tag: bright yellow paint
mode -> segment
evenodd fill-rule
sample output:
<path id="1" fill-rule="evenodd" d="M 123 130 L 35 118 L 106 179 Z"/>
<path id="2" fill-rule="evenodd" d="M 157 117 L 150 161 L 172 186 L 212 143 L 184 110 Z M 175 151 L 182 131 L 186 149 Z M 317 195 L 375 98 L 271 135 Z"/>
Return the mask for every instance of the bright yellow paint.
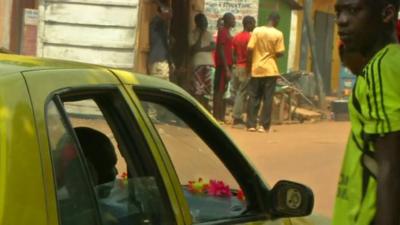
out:
<path id="1" fill-rule="evenodd" d="M 144 134 L 162 176 L 175 216 L 178 225 L 191 225 L 191 220 L 188 207 L 182 193 L 177 192 L 182 189 L 175 172 L 161 141 L 150 124 L 149 120 L 132 88 L 134 85 L 161 88 L 184 98 L 206 113 L 206 110 L 186 92 L 174 84 L 142 75 L 135 75 L 128 72 L 109 69 L 92 65 L 55 60 L 44 60 L 36 58 L 0 54 L 0 107 L 0 225 L 17 225 L 21 224 L 38 225 L 58 225 L 58 217 L 57 204 L 50 151 L 46 121 L 46 105 L 54 92 L 70 88 L 93 87 L 114 87 L 119 90 L 132 111 L 137 117 L 138 123 Z M 270 221 L 261 221 L 249 224 L 279 225 L 292 223 L 287 219 Z M 216 122 L 209 113 L 204 114 L 216 125 L 216 129 L 222 129 Z"/>
<path id="2" fill-rule="evenodd" d="M 27 89 L 24 81 L 21 75 L 0 76 L 0 102 L 1 106 L 0 121 L 0 208 L 0 224 L 5 225 L 23 224 L 42 225 L 47 223 L 47 214 L 45 201 L 46 197 L 43 185 L 42 169 L 41 167 L 38 142 L 36 134 L 35 123 Z"/>

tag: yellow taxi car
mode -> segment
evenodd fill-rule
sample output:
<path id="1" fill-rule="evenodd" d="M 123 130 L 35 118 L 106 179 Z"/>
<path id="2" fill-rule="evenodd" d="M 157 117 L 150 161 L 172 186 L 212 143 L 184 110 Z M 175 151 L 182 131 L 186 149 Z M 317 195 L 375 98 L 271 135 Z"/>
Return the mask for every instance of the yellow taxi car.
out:
<path id="1" fill-rule="evenodd" d="M 252 224 L 297 224 L 293 218 L 310 215 L 313 205 L 313 195 L 311 190 L 303 185 L 287 181 L 278 182 L 272 189 L 268 187 L 254 168 L 212 117 L 188 94 L 174 84 L 147 76 L 91 65 L 77 63 L 4 54 L 0 54 L 0 225 L 129 225 Z"/>

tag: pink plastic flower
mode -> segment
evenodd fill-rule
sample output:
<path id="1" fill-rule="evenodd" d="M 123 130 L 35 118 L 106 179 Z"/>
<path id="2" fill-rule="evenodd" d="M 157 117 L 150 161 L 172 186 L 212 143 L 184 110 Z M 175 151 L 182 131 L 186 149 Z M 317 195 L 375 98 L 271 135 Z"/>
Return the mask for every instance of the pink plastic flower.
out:
<path id="1" fill-rule="evenodd" d="M 223 197 L 231 197 L 232 195 L 229 185 L 225 185 L 223 181 L 210 180 L 208 188 L 208 195 L 212 196 Z"/>

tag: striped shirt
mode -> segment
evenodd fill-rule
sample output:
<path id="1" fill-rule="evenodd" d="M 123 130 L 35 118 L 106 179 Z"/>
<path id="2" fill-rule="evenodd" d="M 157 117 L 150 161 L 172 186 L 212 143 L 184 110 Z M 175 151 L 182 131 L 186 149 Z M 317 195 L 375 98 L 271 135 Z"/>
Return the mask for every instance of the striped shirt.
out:
<path id="1" fill-rule="evenodd" d="M 377 166 L 374 160 L 366 160 L 374 158 L 374 149 L 368 139 L 371 135 L 382 135 L 400 130 L 400 45 L 396 44 L 390 44 L 378 52 L 363 69 L 362 73 L 358 75 L 349 104 L 349 108 L 352 128 L 350 137 L 348 142 L 344 159 L 338 187 L 334 216 L 332 225 L 370 225 L 375 217 L 377 184 L 373 174 L 376 170 Z"/>

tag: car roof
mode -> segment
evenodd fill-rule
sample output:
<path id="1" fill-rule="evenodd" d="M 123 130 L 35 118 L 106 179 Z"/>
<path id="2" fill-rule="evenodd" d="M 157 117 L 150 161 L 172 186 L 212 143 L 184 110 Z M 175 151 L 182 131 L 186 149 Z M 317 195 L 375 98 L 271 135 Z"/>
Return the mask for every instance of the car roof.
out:
<path id="1" fill-rule="evenodd" d="M 29 71 L 45 70 L 70 69 L 106 69 L 112 72 L 118 77 L 120 81 L 124 83 L 142 87 L 146 87 L 160 89 L 167 89 L 188 97 L 190 95 L 183 90 L 183 89 L 176 85 L 171 82 L 165 81 L 161 79 L 152 77 L 147 75 L 143 75 L 122 70 L 107 67 L 98 65 L 69 61 L 36 57 L 28 56 L 17 55 L 4 53 L 0 53 L 0 77 L 6 75 L 14 74 Z"/>
<path id="2" fill-rule="evenodd" d="M 68 61 L 53 59 L 49 59 L 17 55 L 0 53 L 0 65 L 1 69 L 0 72 L 0 76 L 9 74 L 14 73 L 18 73 L 26 71 L 36 70 L 53 69 L 78 68 L 85 68 L 89 69 L 100 68 L 105 68 L 100 66 L 96 65 Z"/>

